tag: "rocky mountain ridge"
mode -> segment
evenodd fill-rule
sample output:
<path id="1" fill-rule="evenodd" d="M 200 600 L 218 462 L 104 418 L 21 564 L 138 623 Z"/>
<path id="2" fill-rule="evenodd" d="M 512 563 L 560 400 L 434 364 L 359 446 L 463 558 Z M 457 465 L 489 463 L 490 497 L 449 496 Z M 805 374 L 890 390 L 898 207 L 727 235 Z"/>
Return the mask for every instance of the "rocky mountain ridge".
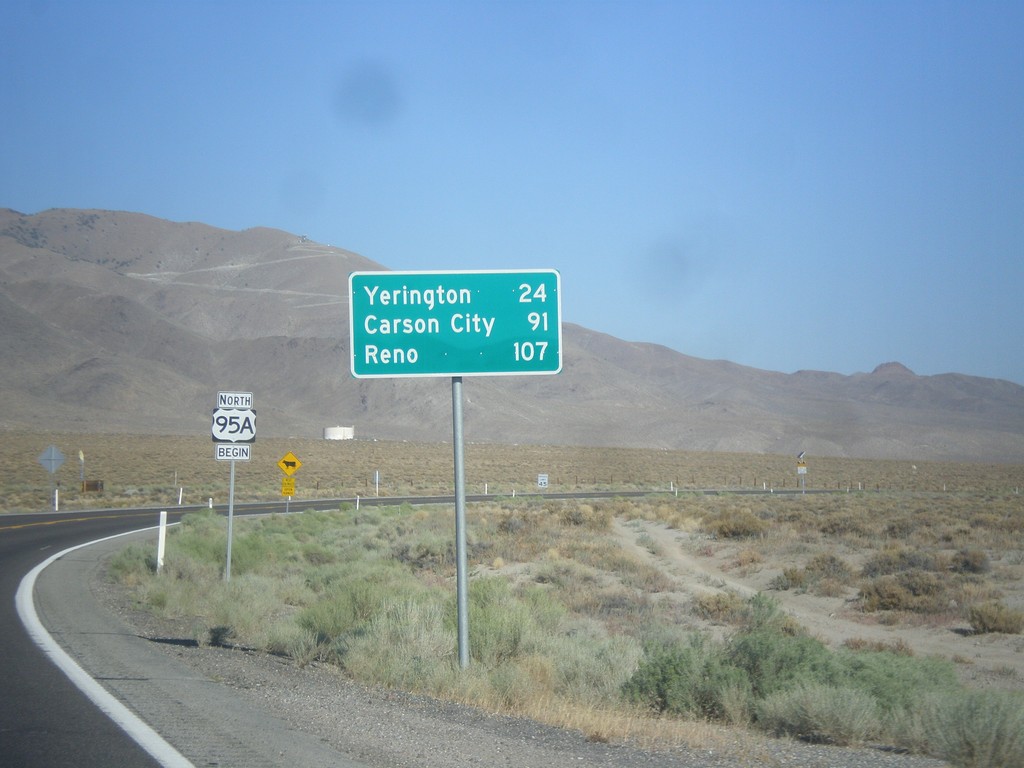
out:
<path id="1" fill-rule="evenodd" d="M 138 213 L 59 209 L 28 215 L 0 208 L 0 390 L 4 399 L 0 430 L 205 434 L 217 390 L 253 391 L 262 435 L 316 437 L 329 425 L 355 425 L 357 437 L 438 442 L 451 439 L 451 395 L 449 379 L 353 379 L 348 371 L 347 278 L 351 271 L 385 268 L 346 250 L 273 229 L 223 230 L 198 223 L 174 223 Z M 623 341 L 567 322 L 563 328 L 563 372 L 553 377 L 467 377 L 464 387 L 466 440 L 489 442 L 588 445 L 829 455 L 875 458 L 1024 462 L 1024 386 L 956 373 L 920 377 L 898 363 L 884 363 L 870 373 L 847 375 L 814 371 L 785 374 L 691 357 L 657 345 Z"/>

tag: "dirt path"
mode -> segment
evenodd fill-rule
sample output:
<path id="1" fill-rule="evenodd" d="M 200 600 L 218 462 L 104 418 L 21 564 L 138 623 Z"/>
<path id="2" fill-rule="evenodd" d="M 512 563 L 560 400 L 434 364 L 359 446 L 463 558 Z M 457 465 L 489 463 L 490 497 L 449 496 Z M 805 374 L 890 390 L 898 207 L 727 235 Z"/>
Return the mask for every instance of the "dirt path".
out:
<path id="1" fill-rule="evenodd" d="M 794 590 L 769 590 L 769 582 L 781 572 L 782 564 L 763 563 L 745 568 L 737 567 L 737 556 L 742 547 L 675 530 L 661 523 L 639 520 L 625 521 L 616 518 L 614 532 L 621 544 L 643 560 L 659 568 L 677 584 L 679 597 L 686 599 L 710 592 L 733 592 L 746 598 L 764 590 L 779 601 L 786 613 L 831 647 L 839 647 L 847 640 L 854 639 L 889 645 L 902 642 L 918 656 L 935 656 L 955 661 L 962 679 L 969 685 L 1024 689 L 1024 637 L 1017 635 L 971 635 L 965 622 L 943 625 L 882 625 L 872 616 L 857 611 L 851 604 L 857 590 L 852 584 L 843 597 L 828 598 Z"/>

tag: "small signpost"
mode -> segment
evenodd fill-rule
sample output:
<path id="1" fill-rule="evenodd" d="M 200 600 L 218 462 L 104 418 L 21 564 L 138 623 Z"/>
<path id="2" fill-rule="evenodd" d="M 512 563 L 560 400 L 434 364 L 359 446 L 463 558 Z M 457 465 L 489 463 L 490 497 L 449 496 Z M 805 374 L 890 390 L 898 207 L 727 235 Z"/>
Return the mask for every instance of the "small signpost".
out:
<path id="1" fill-rule="evenodd" d="M 798 476 L 801 490 L 802 493 L 805 493 L 805 479 L 807 472 L 807 465 L 805 459 L 804 461 L 805 452 L 801 451 L 797 457 L 797 467 L 796 471 Z"/>
<path id="2" fill-rule="evenodd" d="M 251 446 L 256 440 L 255 413 L 252 392 L 218 392 L 217 405 L 213 411 L 211 432 L 215 447 L 215 459 L 219 461 L 230 461 L 227 547 L 225 571 L 225 581 L 230 581 L 232 555 L 235 461 L 249 461 L 251 457 Z"/>
<path id="3" fill-rule="evenodd" d="M 350 369 L 354 378 L 451 376 L 452 388 L 457 585 L 458 653 L 461 668 L 469 665 L 468 615 L 468 584 L 465 519 L 465 484 L 462 393 L 463 376 L 556 374 L 562 369 L 561 285 L 558 271 L 537 269 L 521 271 L 421 272 L 353 272 L 349 280 Z"/>
<path id="4" fill-rule="evenodd" d="M 58 511 L 59 507 L 59 498 L 55 483 L 54 476 L 56 472 L 65 461 L 65 457 L 57 447 L 51 445 L 38 457 L 38 461 L 51 476 L 51 496 L 53 500 L 54 511 Z"/>
<path id="5" fill-rule="evenodd" d="M 285 473 L 286 477 L 282 478 L 281 491 L 281 495 L 286 497 L 286 515 L 289 510 L 290 498 L 295 495 L 296 480 L 293 476 L 296 471 L 302 466 L 302 462 L 290 451 L 278 461 L 278 467 Z"/>

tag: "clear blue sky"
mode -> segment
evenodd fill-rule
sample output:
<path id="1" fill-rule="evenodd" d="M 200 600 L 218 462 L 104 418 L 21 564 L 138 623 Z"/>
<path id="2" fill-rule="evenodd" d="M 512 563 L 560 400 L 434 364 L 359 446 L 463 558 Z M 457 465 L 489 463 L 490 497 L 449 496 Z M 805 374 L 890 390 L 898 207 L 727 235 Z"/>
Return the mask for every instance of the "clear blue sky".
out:
<path id="1" fill-rule="evenodd" d="M 0 29 L 0 206 L 31 213 L 54 207 L 119 209 L 234 229 L 267 225 L 350 249 L 395 270 L 558 268 L 563 280 L 563 319 L 628 340 L 657 342 L 687 354 L 787 372 L 808 368 L 851 374 L 896 359 L 921 374 L 957 372 L 1024 381 L 1024 2 L 557 2 L 304 2 L 7 0 Z"/>

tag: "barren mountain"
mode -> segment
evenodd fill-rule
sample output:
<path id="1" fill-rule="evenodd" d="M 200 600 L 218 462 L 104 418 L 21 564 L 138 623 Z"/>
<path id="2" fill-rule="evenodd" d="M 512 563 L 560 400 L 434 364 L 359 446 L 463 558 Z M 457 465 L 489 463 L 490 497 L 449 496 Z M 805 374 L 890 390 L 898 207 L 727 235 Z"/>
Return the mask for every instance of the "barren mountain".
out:
<path id="1" fill-rule="evenodd" d="M 207 432 L 217 390 L 253 391 L 262 436 L 319 436 L 324 426 L 354 425 L 357 437 L 441 442 L 451 438 L 451 391 L 448 379 L 353 380 L 348 367 L 347 277 L 353 271 L 385 268 L 356 254 L 265 227 L 233 232 L 195 223 L 175 223 L 136 213 L 58 209 L 31 215 L 0 209 L 0 392 L 3 396 L 0 429 L 181 434 Z M 466 439 L 477 441 L 670 448 L 890 458 L 1024 462 L 1024 387 L 1004 381 L 954 374 L 918 376 L 896 362 L 854 376 L 808 371 L 785 374 L 690 357 L 660 346 L 624 341 L 568 323 L 564 324 L 563 371 L 556 376 L 467 378 L 464 386 Z"/>

